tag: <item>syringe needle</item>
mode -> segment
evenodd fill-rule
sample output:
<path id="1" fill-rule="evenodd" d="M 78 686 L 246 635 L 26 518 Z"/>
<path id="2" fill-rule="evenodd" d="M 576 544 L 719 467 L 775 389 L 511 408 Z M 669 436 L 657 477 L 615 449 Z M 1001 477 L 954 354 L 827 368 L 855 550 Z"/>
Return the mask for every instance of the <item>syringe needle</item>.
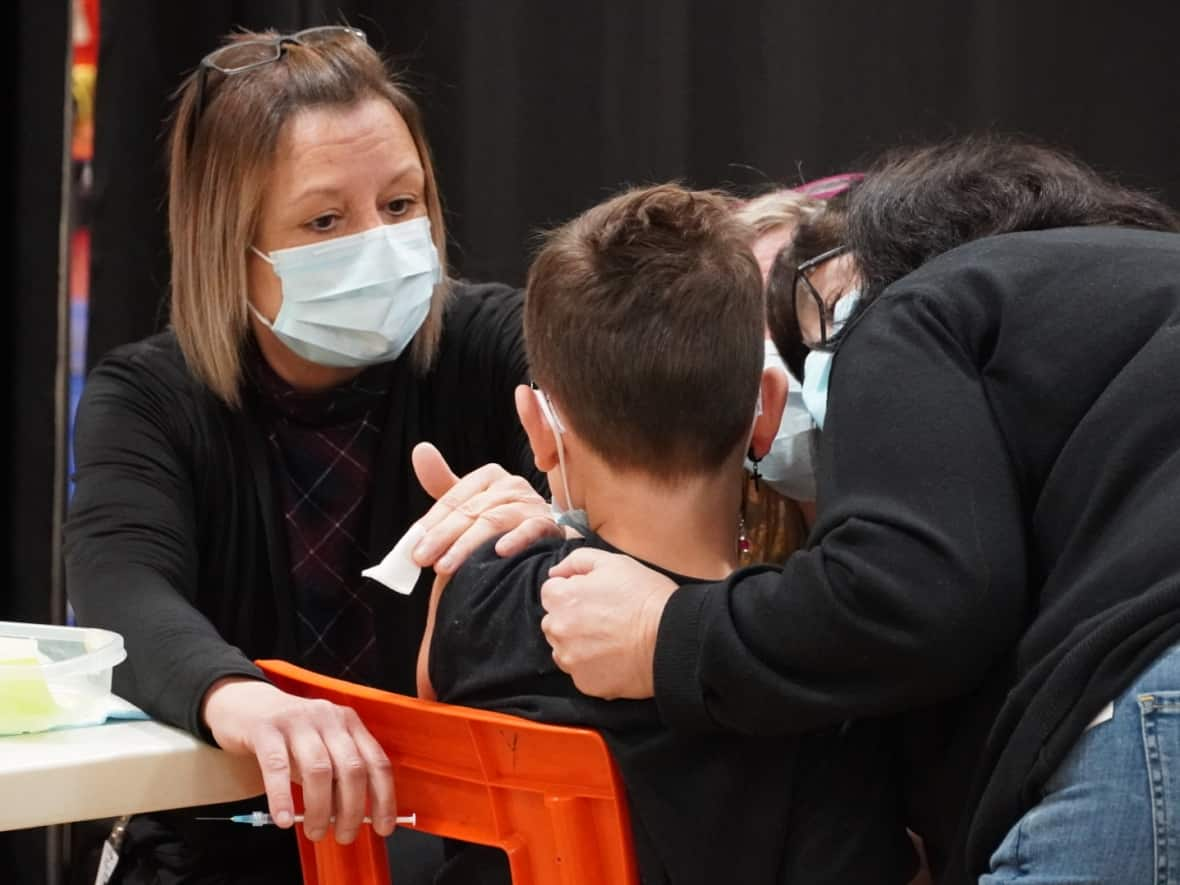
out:
<path id="1" fill-rule="evenodd" d="M 249 814 L 236 815 L 231 817 L 197 817 L 196 820 L 207 821 L 225 821 L 258 827 L 276 825 L 271 815 L 265 812 L 256 811 Z M 396 816 L 395 821 L 397 825 L 415 827 L 416 823 L 416 812 L 408 815 Z M 293 815 L 293 822 L 300 823 L 304 822 L 304 814 Z M 371 824 L 373 820 L 367 816 L 362 819 L 362 823 Z M 329 823 L 335 823 L 335 817 L 329 817 Z"/>

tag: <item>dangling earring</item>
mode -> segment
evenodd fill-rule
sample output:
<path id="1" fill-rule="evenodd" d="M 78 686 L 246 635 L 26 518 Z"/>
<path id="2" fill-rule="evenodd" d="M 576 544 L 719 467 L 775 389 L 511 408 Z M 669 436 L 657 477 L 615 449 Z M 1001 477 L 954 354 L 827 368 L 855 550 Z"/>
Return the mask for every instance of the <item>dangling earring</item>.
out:
<path id="1" fill-rule="evenodd" d="M 759 482 L 760 478 L 759 464 L 762 459 L 754 456 L 752 448 L 748 452 L 747 458 L 752 462 L 752 476 L 754 487 L 756 491 L 760 490 Z"/>
<path id="2" fill-rule="evenodd" d="M 739 513 L 738 536 L 738 555 L 744 559 L 750 553 L 752 545 L 748 533 L 746 519 L 748 499 L 747 486 L 743 476 L 742 501 Z M 761 459 L 750 457 L 753 467 L 752 475 L 755 491 L 759 489 L 759 478 L 758 463 Z"/>

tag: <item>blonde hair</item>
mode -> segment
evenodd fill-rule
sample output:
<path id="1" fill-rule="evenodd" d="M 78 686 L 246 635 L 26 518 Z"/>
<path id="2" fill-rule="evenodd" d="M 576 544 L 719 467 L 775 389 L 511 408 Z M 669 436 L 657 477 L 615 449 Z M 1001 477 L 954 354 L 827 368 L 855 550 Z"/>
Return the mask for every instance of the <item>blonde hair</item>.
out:
<path id="1" fill-rule="evenodd" d="M 739 206 L 735 212 L 735 218 L 753 230 L 757 237 L 783 226 L 800 224 L 810 219 L 822 205 L 822 201 L 793 190 L 785 189 L 776 189 L 748 200 Z"/>
<path id="2" fill-rule="evenodd" d="M 425 174 L 425 204 L 445 281 L 436 287 L 429 315 L 413 340 L 410 356 L 414 369 L 423 373 L 434 363 L 448 290 L 445 253 L 446 237 L 440 197 L 418 106 L 397 81 L 379 54 L 358 37 L 308 45 L 284 44 L 280 60 L 228 76 L 209 71 L 203 98 L 200 68 L 190 75 L 179 91 L 169 144 L 169 233 L 171 248 L 171 323 L 190 371 L 231 408 L 241 405 L 242 353 L 248 332 L 246 256 L 260 220 L 262 200 L 283 126 L 298 112 L 310 107 L 347 107 L 372 97 L 387 99 L 407 124 Z M 226 43 L 279 38 L 275 31 L 236 33 Z"/>
<path id="3" fill-rule="evenodd" d="M 746 477 L 744 489 L 744 518 L 747 531 L 748 548 L 741 556 L 741 566 L 762 562 L 782 563 L 791 553 L 805 545 L 808 532 L 806 519 L 799 503 L 780 494 L 752 477 Z M 787 189 L 776 189 L 746 201 L 734 212 L 736 219 L 753 232 L 755 240 L 777 229 L 788 226 L 795 227 L 812 219 L 823 205 L 823 201 L 801 192 Z"/>

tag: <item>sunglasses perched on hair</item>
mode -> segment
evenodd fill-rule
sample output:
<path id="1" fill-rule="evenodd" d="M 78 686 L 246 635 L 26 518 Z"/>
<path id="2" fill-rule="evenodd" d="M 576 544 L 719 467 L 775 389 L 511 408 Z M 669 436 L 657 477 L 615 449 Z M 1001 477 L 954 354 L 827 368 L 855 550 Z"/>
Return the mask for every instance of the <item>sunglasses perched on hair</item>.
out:
<path id="1" fill-rule="evenodd" d="M 290 34 L 230 43 L 211 52 L 200 61 L 194 114 L 190 128 L 190 147 L 203 112 L 211 74 L 218 75 L 222 78 L 242 73 L 278 61 L 285 53 L 287 45 L 297 45 L 311 47 L 357 40 L 367 45 L 367 36 L 359 29 L 346 26 L 321 26 L 306 29 Z"/>
<path id="2" fill-rule="evenodd" d="M 809 321 L 814 317 L 818 318 L 820 334 L 818 340 L 805 342 L 812 350 L 828 346 L 833 316 L 832 309 L 810 281 L 809 273 L 822 264 L 847 252 L 849 247 L 841 245 L 813 257 L 801 263 L 795 268 L 793 284 L 795 317 L 800 333 L 810 325 Z"/>
<path id="3" fill-rule="evenodd" d="M 794 192 L 820 200 L 827 200 L 846 192 L 853 186 L 863 180 L 865 174 L 857 172 L 849 172 L 824 177 L 807 182 L 792 189 Z"/>

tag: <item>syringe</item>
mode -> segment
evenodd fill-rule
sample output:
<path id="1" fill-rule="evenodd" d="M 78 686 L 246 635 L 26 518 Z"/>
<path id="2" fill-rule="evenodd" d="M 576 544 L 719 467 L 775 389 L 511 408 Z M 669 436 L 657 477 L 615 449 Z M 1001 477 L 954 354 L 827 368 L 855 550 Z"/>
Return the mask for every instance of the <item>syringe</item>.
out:
<path id="1" fill-rule="evenodd" d="M 269 813 L 261 811 L 255 811 L 249 814 L 243 814 L 230 817 L 197 817 L 196 820 L 209 821 L 225 821 L 257 827 L 277 825 Z M 416 827 L 416 812 L 409 815 L 396 817 L 396 825 Z M 301 824 L 304 820 L 304 815 L 296 813 L 293 817 L 294 822 Z M 362 819 L 362 823 L 371 824 L 373 820 L 367 816 Z M 336 818 L 330 817 L 329 822 L 334 823 Z"/>

